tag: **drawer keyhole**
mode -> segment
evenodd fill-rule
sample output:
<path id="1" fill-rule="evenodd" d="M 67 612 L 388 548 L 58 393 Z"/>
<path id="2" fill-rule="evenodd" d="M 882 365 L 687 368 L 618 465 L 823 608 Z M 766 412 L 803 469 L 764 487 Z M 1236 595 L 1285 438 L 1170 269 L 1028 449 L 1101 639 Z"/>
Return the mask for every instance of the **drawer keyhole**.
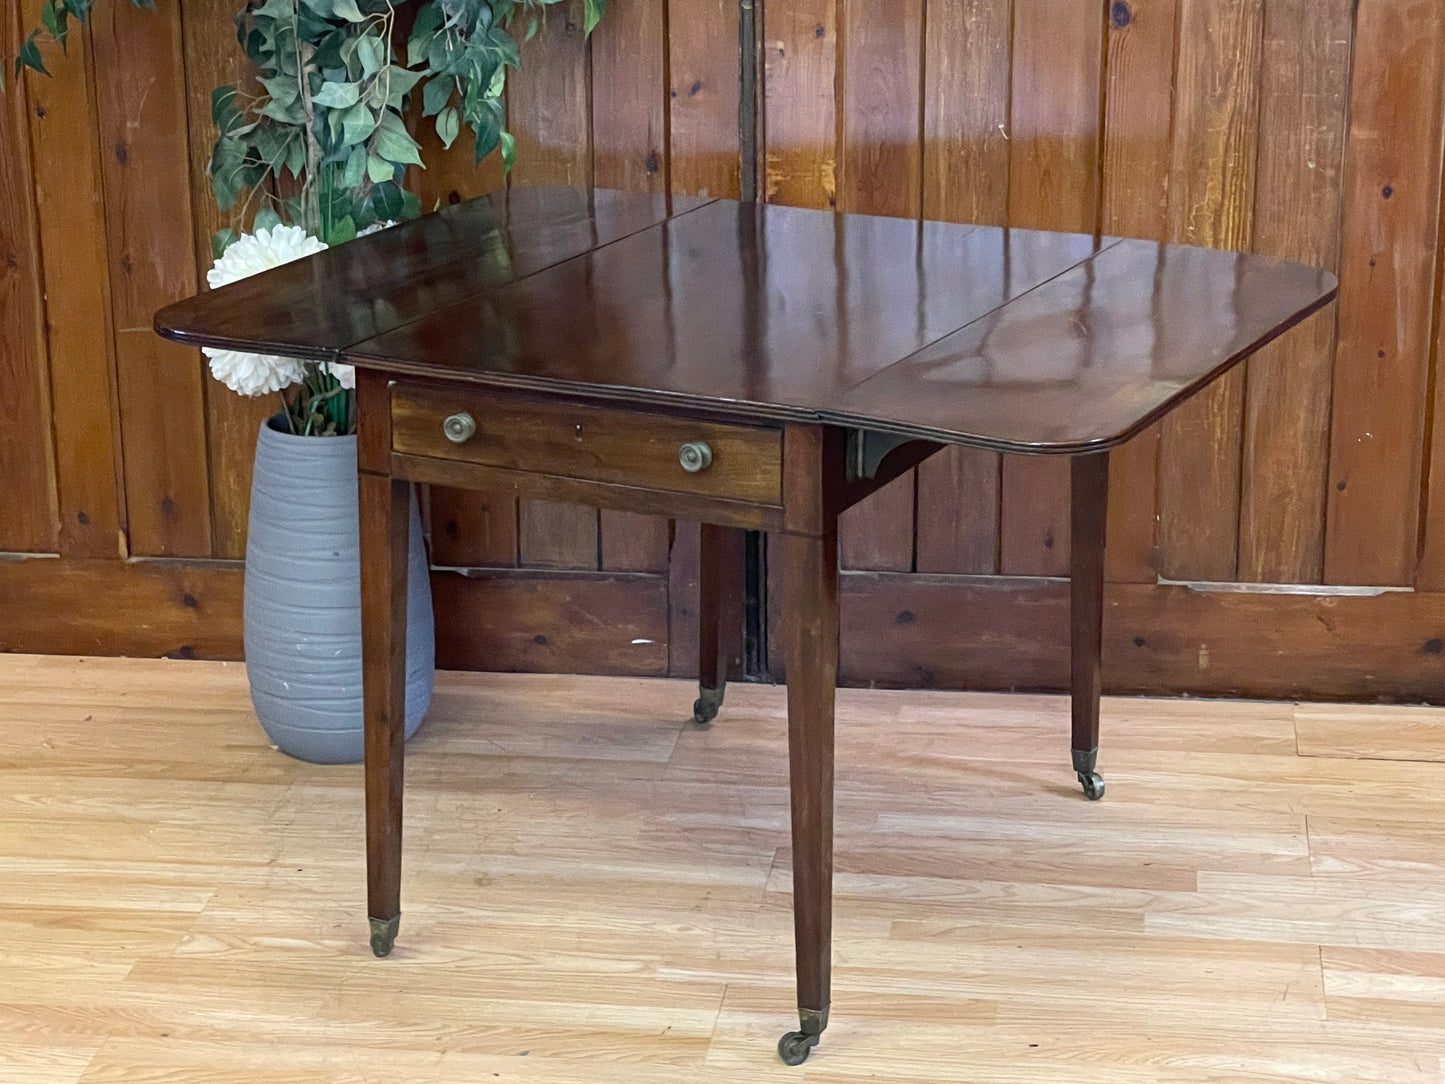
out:
<path id="1" fill-rule="evenodd" d="M 447 439 L 456 444 L 462 444 L 469 440 L 477 431 L 477 423 L 471 414 L 464 412 L 449 416 L 445 420 L 443 426 L 444 433 Z"/>
<path id="2" fill-rule="evenodd" d="M 697 473 L 710 467 L 714 455 L 708 444 L 701 442 L 690 442 L 682 445 L 679 451 L 679 462 L 683 470 L 689 473 Z"/>

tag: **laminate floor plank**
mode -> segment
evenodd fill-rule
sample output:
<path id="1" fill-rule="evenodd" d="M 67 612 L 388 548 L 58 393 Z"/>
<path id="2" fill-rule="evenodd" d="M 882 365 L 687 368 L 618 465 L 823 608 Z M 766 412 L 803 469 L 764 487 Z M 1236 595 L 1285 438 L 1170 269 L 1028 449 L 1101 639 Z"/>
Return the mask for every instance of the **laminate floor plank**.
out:
<path id="1" fill-rule="evenodd" d="M 402 934 L 390 959 L 374 960 L 366 945 L 360 767 L 305 765 L 275 752 L 255 722 L 238 664 L 0 656 L 0 1080 L 8 1084 L 468 1084 L 710 1084 L 743 1080 L 840 1084 L 1236 1084 L 1240 1082 L 1445 1083 L 1445 778 L 1438 709 L 1114 698 L 1104 704 L 1105 801 L 1085 803 L 1068 769 L 1066 698 L 845 689 L 839 695 L 834 1023 L 805 1067 L 782 1067 L 772 1047 L 793 1016 L 785 703 L 781 688 L 733 684 L 718 722 L 702 731 L 687 722 L 694 686 L 684 681 L 442 673 L 431 717 L 409 747 Z"/>

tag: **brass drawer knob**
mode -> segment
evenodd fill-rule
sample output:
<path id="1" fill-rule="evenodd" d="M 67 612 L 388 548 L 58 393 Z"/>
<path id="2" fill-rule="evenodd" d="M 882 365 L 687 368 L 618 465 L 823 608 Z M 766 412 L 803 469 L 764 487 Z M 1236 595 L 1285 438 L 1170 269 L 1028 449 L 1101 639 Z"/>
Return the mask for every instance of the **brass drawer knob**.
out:
<path id="1" fill-rule="evenodd" d="M 465 443 L 476 433 L 477 423 L 471 414 L 464 412 L 450 416 L 445 419 L 443 426 L 445 436 L 450 441 L 457 444 Z"/>
<path id="2" fill-rule="evenodd" d="M 711 466 L 713 455 L 709 445 L 703 442 L 690 442 L 682 445 L 679 451 L 679 462 L 684 471 L 691 473 L 697 473 Z"/>

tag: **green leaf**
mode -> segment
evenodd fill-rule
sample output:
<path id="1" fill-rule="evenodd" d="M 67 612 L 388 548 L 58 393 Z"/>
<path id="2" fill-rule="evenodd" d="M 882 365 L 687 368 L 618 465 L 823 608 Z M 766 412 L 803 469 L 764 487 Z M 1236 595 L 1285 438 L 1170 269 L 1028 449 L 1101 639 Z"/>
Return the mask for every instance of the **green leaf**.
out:
<path id="1" fill-rule="evenodd" d="M 356 104 L 360 97 L 359 87 L 355 83 L 326 82 L 312 98 L 313 104 L 335 109 L 348 109 Z"/>
<path id="2" fill-rule="evenodd" d="M 297 17 L 297 12 L 295 0 L 268 0 L 265 4 L 253 11 L 251 16 L 281 20 L 294 21 Z"/>
<path id="3" fill-rule="evenodd" d="M 31 32 L 24 41 L 17 55 L 15 67 L 17 77 L 23 68 L 29 68 L 45 75 L 51 75 L 44 65 L 38 45 L 38 37 L 40 30 Z"/>
<path id="4" fill-rule="evenodd" d="M 437 116 L 436 129 L 438 136 L 446 149 L 450 149 L 460 133 L 460 116 L 458 110 L 454 107 L 447 107 Z"/>
<path id="5" fill-rule="evenodd" d="M 375 145 L 377 153 L 393 163 L 415 165 L 424 167 L 419 151 L 419 146 L 407 131 L 401 118 L 396 114 L 389 111 L 384 113 L 378 128 Z"/>
<path id="6" fill-rule="evenodd" d="M 63 51 L 67 48 L 69 29 L 68 12 L 61 7 L 59 0 L 45 0 L 41 10 L 41 21 L 44 26 L 61 46 Z"/>
<path id="7" fill-rule="evenodd" d="M 448 76 L 437 76 L 428 81 L 423 92 L 423 117 L 430 117 L 440 113 L 451 99 L 455 88 L 455 78 Z"/>
<path id="8" fill-rule="evenodd" d="M 353 189 L 360 185 L 367 174 L 368 154 L 363 146 L 355 146 L 349 156 L 339 182 L 340 186 L 346 189 Z"/>
<path id="9" fill-rule="evenodd" d="M 364 21 L 366 17 L 359 9 L 355 0 L 332 0 L 333 9 L 336 16 L 350 22 L 357 23 Z"/>
<path id="10" fill-rule="evenodd" d="M 586 35 L 590 35 L 603 18 L 606 8 L 606 0 L 584 0 L 584 30 Z"/>
<path id="11" fill-rule="evenodd" d="M 359 103 L 342 114 L 343 133 L 341 138 L 349 147 L 363 143 L 370 138 L 377 125 L 377 117 L 365 104 Z"/>
<path id="12" fill-rule="evenodd" d="M 257 212 L 253 222 L 253 231 L 264 229 L 270 230 L 281 225 L 281 219 L 274 209 L 268 206 Z"/>
<path id="13" fill-rule="evenodd" d="M 231 228 L 225 228 L 215 233 L 212 238 L 212 250 L 214 259 L 219 260 L 224 254 L 226 250 L 237 238 L 237 232 Z"/>
<path id="14" fill-rule="evenodd" d="M 395 219 L 401 216 L 405 204 L 405 200 L 401 188 L 392 181 L 378 186 L 374 189 L 372 196 L 372 204 L 378 219 L 383 221 Z"/>
<path id="15" fill-rule="evenodd" d="M 366 171 L 369 178 L 374 184 L 378 184 L 394 180 L 396 168 L 394 164 L 376 155 L 366 156 Z"/>
<path id="16" fill-rule="evenodd" d="M 504 172 L 510 175 L 515 161 L 515 137 L 509 132 L 503 130 L 500 134 L 500 145 Z"/>
<path id="17" fill-rule="evenodd" d="M 348 214 L 333 225 L 329 235 L 322 239 L 329 245 L 339 245 L 355 239 L 358 231 L 354 219 Z"/>
<path id="18" fill-rule="evenodd" d="M 368 36 L 357 39 L 356 54 L 361 64 L 363 74 L 367 77 L 373 76 L 381 70 L 386 64 L 385 48 L 380 39 Z"/>

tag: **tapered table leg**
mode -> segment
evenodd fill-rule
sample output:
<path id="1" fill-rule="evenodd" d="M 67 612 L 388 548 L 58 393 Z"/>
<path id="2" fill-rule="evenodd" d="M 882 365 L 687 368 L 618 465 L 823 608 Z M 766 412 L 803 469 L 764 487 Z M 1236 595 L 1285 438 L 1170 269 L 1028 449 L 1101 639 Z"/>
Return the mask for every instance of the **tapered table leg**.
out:
<path id="1" fill-rule="evenodd" d="M 409 483 L 362 471 L 359 482 L 363 648 L 363 690 L 365 733 L 365 789 L 368 898 L 372 950 L 379 957 L 390 953 L 399 927 L 403 804 L 407 590 L 409 523 Z"/>
<path id="2" fill-rule="evenodd" d="M 795 934 L 800 1030 L 784 1035 L 777 1049 L 786 1063 L 801 1064 L 826 1027 L 830 1000 L 834 764 L 834 709 L 839 640 L 837 538 L 835 527 L 822 537 L 784 534 L 781 540 L 785 610 L 785 648 L 789 734 Z"/>
<path id="3" fill-rule="evenodd" d="M 703 725 L 715 718 L 723 700 L 727 679 L 741 670 L 744 543 L 744 532 L 740 529 L 703 523 L 700 536 L 699 649 L 699 697 L 694 705 L 694 721 Z"/>
<path id="4" fill-rule="evenodd" d="M 1074 457 L 1071 461 L 1071 654 L 1072 764 L 1088 799 L 1097 801 L 1105 793 L 1105 782 L 1095 769 L 1098 755 L 1105 541 L 1107 516 L 1108 452 Z"/>

